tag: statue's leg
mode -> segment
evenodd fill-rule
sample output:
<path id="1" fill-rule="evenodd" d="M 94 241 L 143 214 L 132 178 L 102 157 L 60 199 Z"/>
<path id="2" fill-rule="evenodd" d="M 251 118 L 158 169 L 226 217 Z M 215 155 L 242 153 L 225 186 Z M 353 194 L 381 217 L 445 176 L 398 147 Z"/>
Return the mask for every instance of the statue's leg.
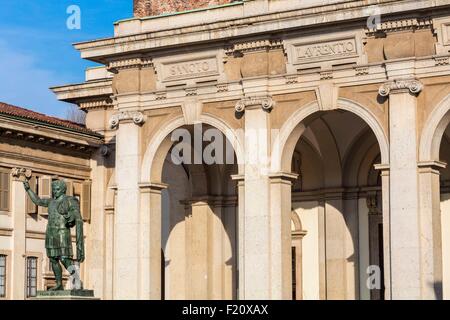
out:
<path id="1" fill-rule="evenodd" d="M 59 290 L 63 290 L 62 277 L 62 268 L 59 262 L 58 258 L 54 257 L 50 257 L 50 261 L 52 266 L 52 269 L 54 273 L 56 282 L 56 286 L 48 290 L 54 291 Z"/>
<path id="2" fill-rule="evenodd" d="M 71 268 L 69 267 L 73 266 L 73 260 L 71 258 L 67 257 L 61 257 L 61 261 L 64 266 L 68 272 L 69 272 L 72 276 L 75 271 L 75 268 Z"/>

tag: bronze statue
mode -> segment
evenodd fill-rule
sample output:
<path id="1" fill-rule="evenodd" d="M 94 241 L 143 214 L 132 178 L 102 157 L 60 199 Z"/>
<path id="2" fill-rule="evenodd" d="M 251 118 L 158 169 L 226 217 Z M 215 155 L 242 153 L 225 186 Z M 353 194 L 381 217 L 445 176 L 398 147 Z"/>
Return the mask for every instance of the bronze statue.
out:
<path id="1" fill-rule="evenodd" d="M 71 275 L 75 274 L 74 261 L 83 262 L 85 257 L 84 252 L 83 225 L 83 221 L 80 212 L 79 202 L 77 198 L 66 195 L 66 185 L 64 181 L 60 180 L 53 181 L 51 185 L 52 189 L 52 198 L 43 199 L 38 197 L 31 189 L 27 179 L 23 183 L 26 191 L 36 206 L 48 207 L 48 223 L 46 231 L 45 245 L 48 257 L 49 257 L 56 280 L 56 286 L 50 289 L 51 291 L 64 290 L 62 280 L 62 268 L 60 262 L 68 270 Z M 77 258 L 73 261 L 73 254 L 70 229 L 76 226 L 76 240 Z"/>

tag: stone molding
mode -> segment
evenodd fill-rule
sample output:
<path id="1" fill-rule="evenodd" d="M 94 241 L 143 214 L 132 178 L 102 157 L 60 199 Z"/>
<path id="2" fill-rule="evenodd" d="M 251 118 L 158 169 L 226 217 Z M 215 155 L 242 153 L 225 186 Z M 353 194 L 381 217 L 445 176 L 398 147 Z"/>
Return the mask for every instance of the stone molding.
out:
<path id="1" fill-rule="evenodd" d="M 79 105 L 80 109 L 86 110 L 87 109 L 97 109 L 113 107 L 113 102 L 111 98 L 104 98 L 100 99 L 84 101 L 80 102 Z"/>
<path id="2" fill-rule="evenodd" d="M 246 111 L 244 110 L 250 107 L 260 107 L 265 111 L 271 111 L 275 105 L 275 103 L 272 98 L 271 96 L 262 96 L 258 97 L 245 97 L 236 103 L 235 109 L 237 113 L 242 113 Z"/>
<path id="3" fill-rule="evenodd" d="M 368 36 L 372 36 L 378 33 L 387 33 L 408 30 L 415 30 L 420 29 L 433 28 L 433 22 L 432 18 L 426 17 L 424 18 L 415 18 L 396 20 L 382 21 L 372 28 L 367 29 L 366 32 Z"/>
<path id="4" fill-rule="evenodd" d="M 152 183 L 139 183 L 139 189 L 141 193 L 151 193 L 160 194 L 161 192 L 169 187 L 169 185 L 161 182 L 156 182 Z"/>
<path id="5" fill-rule="evenodd" d="M 447 166 L 448 165 L 444 162 L 440 161 L 429 160 L 431 161 L 419 161 L 417 165 L 418 165 L 418 170 L 419 174 L 427 173 L 431 173 L 439 175 L 441 170 L 446 168 Z"/>
<path id="6" fill-rule="evenodd" d="M 369 73 L 369 67 L 367 66 L 357 66 L 353 69 L 355 69 L 355 75 L 358 76 L 368 75 Z"/>
<path id="7" fill-rule="evenodd" d="M 226 54 L 229 56 L 234 55 L 238 53 L 243 54 L 250 52 L 267 51 L 277 49 L 284 49 L 283 41 L 279 39 L 266 39 L 264 40 L 256 40 L 242 43 L 238 43 L 230 45 L 226 50 Z"/>
<path id="8" fill-rule="evenodd" d="M 419 80 L 413 79 L 399 79 L 397 80 L 391 81 L 383 84 L 379 89 L 379 95 L 383 97 L 387 97 L 392 93 L 409 92 L 414 95 L 418 95 L 423 89 L 423 84 Z"/>
<path id="9" fill-rule="evenodd" d="M 117 73 L 121 70 L 126 69 L 138 68 L 147 67 L 152 67 L 153 63 L 152 58 L 148 57 L 136 57 L 132 58 L 129 58 L 120 60 L 110 61 L 108 67 L 108 71 L 113 73 Z"/>
<path id="10" fill-rule="evenodd" d="M 437 66 L 442 66 L 449 65 L 450 63 L 450 57 L 448 56 L 435 56 L 434 58 L 436 67 Z"/>
<path id="11" fill-rule="evenodd" d="M 123 112 L 117 113 L 112 116 L 109 122 L 110 128 L 113 129 L 117 128 L 119 126 L 120 122 L 128 121 L 132 121 L 133 122 L 137 125 L 141 125 L 145 123 L 145 116 L 142 112 L 130 111 L 125 111 Z"/>
<path id="12" fill-rule="evenodd" d="M 60 138 L 55 138 L 28 132 L 10 129 L 0 129 L 0 137 L 5 137 L 5 138 L 21 140 L 32 143 L 36 143 L 47 146 L 60 148 L 64 148 L 75 151 L 86 152 L 92 152 L 97 147 L 100 140 L 94 142 L 93 140 L 91 144 L 85 144 L 74 142 L 70 140 L 64 140 Z"/>

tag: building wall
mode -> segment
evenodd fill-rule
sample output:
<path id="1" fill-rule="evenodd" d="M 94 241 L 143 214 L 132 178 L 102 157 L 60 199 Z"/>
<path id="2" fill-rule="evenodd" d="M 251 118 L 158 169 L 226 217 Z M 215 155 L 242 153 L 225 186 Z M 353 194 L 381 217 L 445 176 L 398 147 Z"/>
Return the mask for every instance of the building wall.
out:
<path id="1" fill-rule="evenodd" d="M 288 217 L 294 209 L 302 220 L 306 233 L 302 239 L 303 297 L 314 299 L 360 299 L 379 298 L 382 293 L 386 299 L 441 299 L 440 285 L 447 280 L 446 236 L 441 244 L 446 222 L 441 223 L 439 174 L 444 171 L 439 152 L 442 135 L 450 121 L 449 2 L 431 3 L 424 1 L 388 1 L 378 3 L 379 12 L 371 13 L 363 2 L 334 1 L 325 6 L 321 1 L 304 2 L 257 0 L 209 10 L 123 21 L 115 25 L 115 38 L 76 45 L 83 57 L 104 63 L 113 78 L 57 89 L 61 99 L 79 103 L 88 112 L 102 114 L 95 130 L 106 131 L 117 148 L 112 167 L 117 175 L 117 206 L 114 211 L 114 290 L 105 295 L 118 299 L 161 299 L 161 247 L 170 255 L 170 218 L 161 215 L 172 205 L 164 192 L 163 167 L 172 144 L 169 137 L 175 129 L 200 123 L 217 128 L 233 142 L 238 165 L 233 175 L 238 201 L 236 229 L 239 275 L 237 293 L 240 299 L 288 299 L 292 296 L 290 272 L 291 229 Z M 214 211 L 203 198 L 199 203 L 187 203 L 186 233 L 193 229 L 197 238 L 187 238 L 187 244 L 198 241 L 198 247 L 189 245 L 179 254 L 196 261 L 190 266 L 196 277 L 210 274 L 210 245 L 215 248 L 217 242 L 199 241 L 208 237 Z M 370 290 L 365 286 L 368 266 L 382 261 L 385 265 L 383 277 L 386 290 Z M 199 279 L 191 295 L 210 299 L 218 290 L 215 281 Z M 178 10 L 178 6 L 162 7 L 159 2 L 136 2 L 137 15 Z M 165 283 L 168 295 L 173 295 L 173 275 L 182 276 L 182 272 L 171 270 Z M 215 180 L 205 179 L 195 187 L 203 186 L 209 191 L 221 184 Z M 300 170 L 292 172 L 292 158 L 296 151 L 301 155 Z M 260 132 L 263 137 L 256 143 L 242 133 Z M 97 105 L 114 114 L 109 125 Z M 375 26 L 366 23 L 379 15 L 382 21 Z M 207 177 L 221 177 L 206 165 Z M 130 230 L 146 237 L 128 237 Z M 184 275 L 185 287 L 191 279 L 187 271 Z M 250 157 L 257 157 L 254 163 L 242 162 Z M 145 6 L 156 11 L 140 12 Z M 292 173 L 300 175 L 300 184 Z M 105 95 L 115 102 L 105 102 Z M 127 251 L 126 247 L 143 249 Z"/>
<path id="2" fill-rule="evenodd" d="M 46 255 L 45 242 L 45 235 L 48 218 L 44 209 L 31 206 L 22 183 L 13 173 L 13 168 L 24 168 L 31 169 L 32 175 L 32 180 L 37 182 L 31 186 L 40 196 L 47 197 L 51 194 L 43 194 L 44 186 L 50 190 L 50 183 L 52 178 L 64 179 L 68 187 L 67 194 L 79 196 L 82 204 L 84 199 L 90 203 L 90 194 L 82 195 L 83 184 L 90 183 L 91 176 L 90 157 L 90 151 L 77 151 L 76 147 L 86 142 L 72 132 L 68 136 L 72 138 L 72 148 L 66 148 L 68 141 L 63 144 L 56 144 L 63 137 L 54 129 L 47 130 L 43 124 L 40 132 L 41 142 L 45 140 L 41 137 L 52 131 L 52 143 L 39 143 L 35 132 L 29 132 L 28 123 L 16 119 L 2 120 L 0 143 L 0 171 L 6 175 L 1 178 L 8 184 L 9 206 L 0 212 L 0 252 L 7 254 L 8 267 L 7 272 L 7 299 L 25 299 L 27 283 L 26 273 L 27 267 L 26 261 L 27 257 L 37 257 L 37 290 L 43 290 L 54 285 L 54 278 Z M 91 212 L 83 209 L 85 220 L 85 249 L 88 253 L 93 250 L 89 240 L 93 236 L 89 229 Z M 82 268 L 81 273 L 83 282 L 87 279 L 86 274 Z M 75 234 L 72 230 L 74 245 L 75 247 Z M 90 263 L 89 258 L 86 263 Z"/>
<path id="3" fill-rule="evenodd" d="M 158 0 L 134 0 L 134 16 L 137 17 L 155 16 L 160 15 L 166 13 L 171 13 L 185 11 L 217 5 L 233 2 L 232 0 L 170 0 L 166 1 Z"/>

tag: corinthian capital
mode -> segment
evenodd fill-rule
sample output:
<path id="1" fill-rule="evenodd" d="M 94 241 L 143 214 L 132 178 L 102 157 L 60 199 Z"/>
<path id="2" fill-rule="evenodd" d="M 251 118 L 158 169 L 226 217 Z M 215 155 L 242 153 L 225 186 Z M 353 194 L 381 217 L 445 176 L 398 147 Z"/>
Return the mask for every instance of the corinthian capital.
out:
<path id="1" fill-rule="evenodd" d="M 117 128 L 122 121 L 132 121 L 137 125 L 141 125 L 146 122 L 145 121 L 145 116 L 143 113 L 139 112 L 135 112 L 125 111 L 126 112 L 122 112 L 114 114 L 111 118 L 109 122 L 111 130 L 112 129 Z"/>
<path id="2" fill-rule="evenodd" d="M 262 97 L 246 97 L 237 102 L 236 106 L 235 107 L 236 112 L 240 113 L 244 112 L 246 108 L 251 107 L 260 107 L 264 110 L 266 111 L 270 111 L 274 107 L 275 103 L 271 97 L 269 96 L 266 96 Z"/>
<path id="3" fill-rule="evenodd" d="M 385 83 L 379 88 L 379 95 L 383 97 L 387 97 L 390 94 L 396 91 L 409 91 L 411 94 L 415 95 L 419 94 L 422 90 L 423 89 L 423 85 L 419 80 L 413 79 L 398 79 L 400 80 L 396 80 Z"/>

